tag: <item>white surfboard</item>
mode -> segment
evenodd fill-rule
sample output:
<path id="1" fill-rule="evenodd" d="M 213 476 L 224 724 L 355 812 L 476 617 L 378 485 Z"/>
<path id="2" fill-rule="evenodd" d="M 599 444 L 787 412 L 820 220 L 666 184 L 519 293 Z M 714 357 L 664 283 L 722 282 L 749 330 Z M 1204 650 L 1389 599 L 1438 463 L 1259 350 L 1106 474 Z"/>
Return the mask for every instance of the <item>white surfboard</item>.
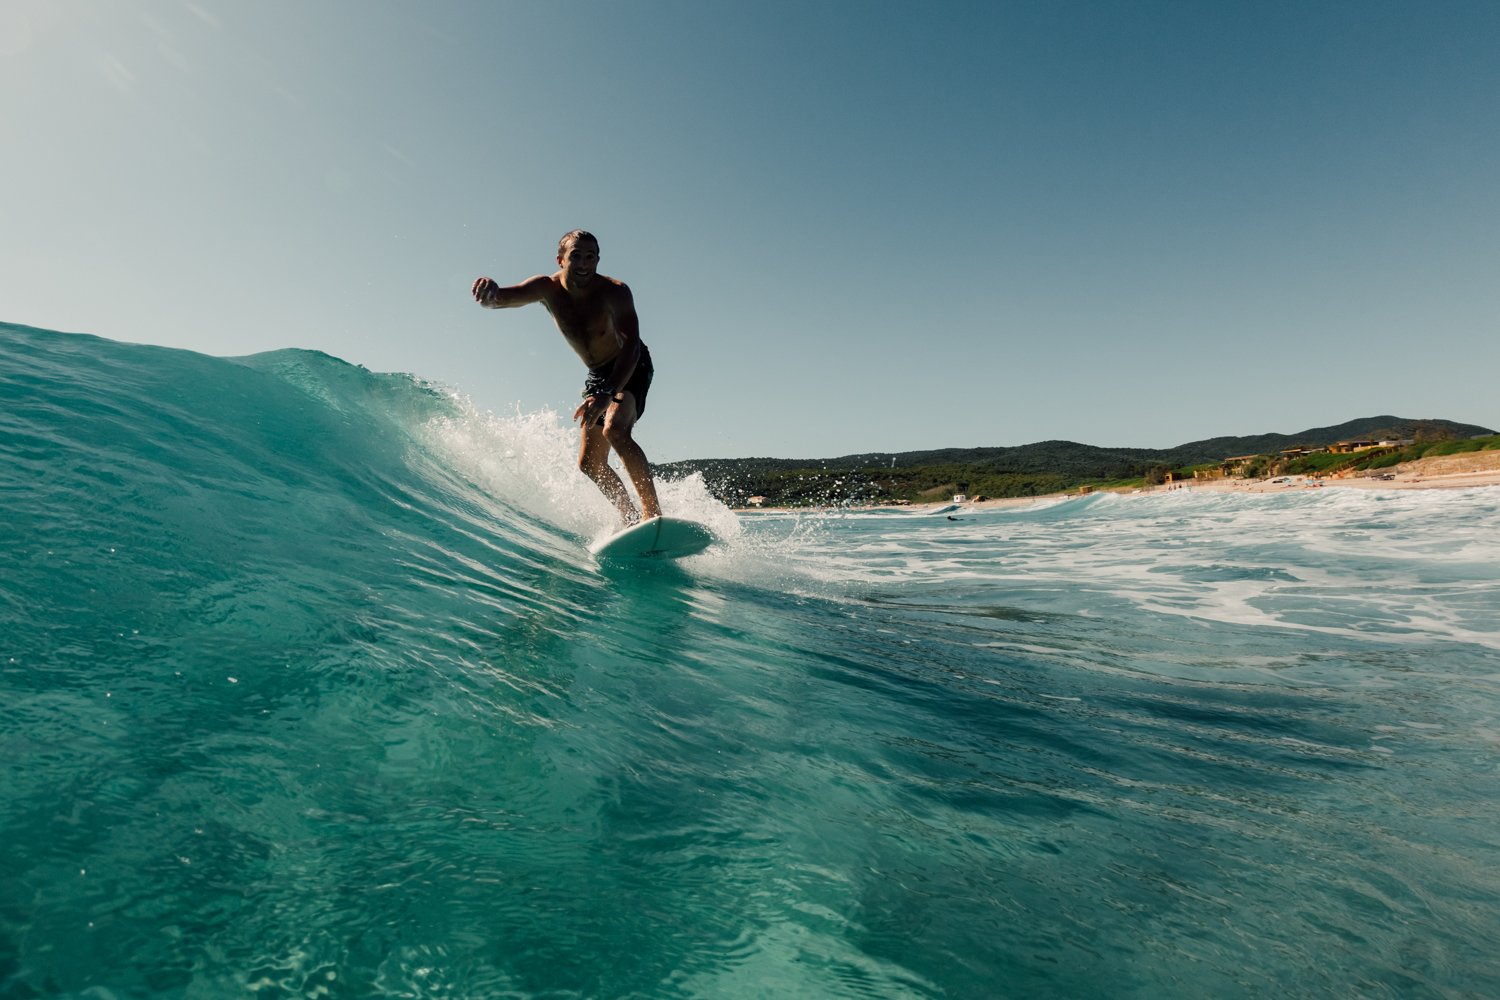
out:
<path id="1" fill-rule="evenodd" d="M 657 517 L 631 526 L 590 547 L 590 551 L 600 559 L 616 560 L 641 558 L 662 559 L 674 559 L 700 552 L 716 541 L 716 537 L 705 525 L 677 517 Z"/>

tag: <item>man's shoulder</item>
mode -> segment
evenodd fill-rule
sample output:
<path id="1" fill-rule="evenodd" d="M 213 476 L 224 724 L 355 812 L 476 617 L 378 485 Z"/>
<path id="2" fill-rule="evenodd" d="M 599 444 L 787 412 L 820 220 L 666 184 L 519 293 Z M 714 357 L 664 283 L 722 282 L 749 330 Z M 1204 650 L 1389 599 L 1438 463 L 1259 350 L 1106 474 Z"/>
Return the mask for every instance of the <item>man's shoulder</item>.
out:
<path id="1" fill-rule="evenodd" d="M 526 280 L 523 285 L 542 295 L 544 299 L 549 301 L 559 295 L 565 295 L 566 291 L 561 279 L 560 273 L 536 275 Z"/>

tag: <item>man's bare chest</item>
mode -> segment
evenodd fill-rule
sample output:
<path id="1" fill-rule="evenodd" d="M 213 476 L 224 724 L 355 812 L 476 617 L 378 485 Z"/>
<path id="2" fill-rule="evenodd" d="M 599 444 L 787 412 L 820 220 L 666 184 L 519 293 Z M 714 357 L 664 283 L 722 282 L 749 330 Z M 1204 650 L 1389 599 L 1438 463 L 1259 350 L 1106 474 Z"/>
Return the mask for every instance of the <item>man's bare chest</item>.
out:
<path id="1" fill-rule="evenodd" d="M 612 318 L 606 304 L 601 296 L 592 296 L 576 299 L 564 294 L 550 299 L 546 304 L 560 330 L 571 339 L 589 341 L 613 331 Z"/>

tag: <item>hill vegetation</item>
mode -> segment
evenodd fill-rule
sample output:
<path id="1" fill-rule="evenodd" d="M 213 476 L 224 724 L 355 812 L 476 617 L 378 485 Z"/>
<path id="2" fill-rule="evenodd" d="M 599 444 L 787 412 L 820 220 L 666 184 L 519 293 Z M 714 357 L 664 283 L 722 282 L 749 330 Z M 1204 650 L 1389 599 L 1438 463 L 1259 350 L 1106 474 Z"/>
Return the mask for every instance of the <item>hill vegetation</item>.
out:
<path id="1" fill-rule="evenodd" d="M 1117 488 L 1163 481 L 1169 474 L 1189 478 L 1197 470 L 1219 468 L 1227 458 L 1255 457 L 1239 466 L 1241 474 L 1260 475 L 1366 467 L 1357 463 L 1379 461 L 1393 465 L 1441 448 L 1480 448 L 1487 435 L 1500 446 L 1494 430 L 1445 420 L 1420 420 L 1388 416 L 1370 417 L 1290 435 L 1271 434 L 1205 439 L 1166 449 L 1107 448 L 1066 441 L 1047 441 L 1014 447 L 954 448 L 895 453 L 871 453 L 810 460 L 763 458 L 689 460 L 656 466 L 657 474 L 669 479 L 700 473 L 711 493 L 732 506 L 746 506 L 752 497 L 763 497 L 766 506 L 796 506 L 917 502 L 945 499 L 953 493 L 1002 497 L 1042 495 L 1085 487 Z M 1320 449 L 1354 440 L 1404 442 L 1373 455 L 1331 454 Z M 1305 450 L 1314 454 L 1289 457 L 1282 452 Z"/>

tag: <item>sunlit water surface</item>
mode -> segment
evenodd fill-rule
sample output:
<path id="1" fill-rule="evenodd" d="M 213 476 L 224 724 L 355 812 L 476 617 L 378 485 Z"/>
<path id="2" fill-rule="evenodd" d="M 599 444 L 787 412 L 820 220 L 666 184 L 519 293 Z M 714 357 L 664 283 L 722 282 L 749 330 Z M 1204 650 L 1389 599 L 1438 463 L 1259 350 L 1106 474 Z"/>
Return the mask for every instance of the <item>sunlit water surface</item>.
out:
<path id="1" fill-rule="evenodd" d="M 447 391 L 297 350 L 232 361 L 15 327 L 0 327 L 0 921 L 0 997 L 1476 997 L 1500 995 L 1500 490 L 1095 497 L 989 512 L 734 516 L 693 480 L 664 485 L 668 510 L 708 522 L 726 541 L 705 556 L 639 571 L 600 568 L 585 547 L 610 529 L 610 509 L 572 467 L 571 433 L 555 414 L 480 415 Z"/>

